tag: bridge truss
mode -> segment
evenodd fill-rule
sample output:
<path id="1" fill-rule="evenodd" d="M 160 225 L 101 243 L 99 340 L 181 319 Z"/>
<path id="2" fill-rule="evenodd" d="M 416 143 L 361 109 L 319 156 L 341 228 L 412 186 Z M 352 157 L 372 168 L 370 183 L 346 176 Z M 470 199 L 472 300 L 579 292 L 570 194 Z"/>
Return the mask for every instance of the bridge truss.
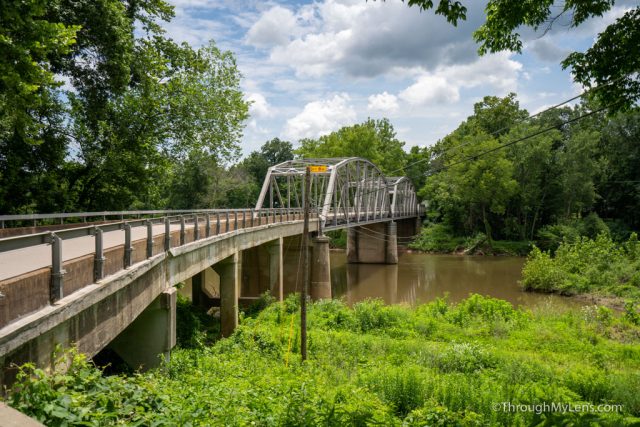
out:
<path id="1" fill-rule="evenodd" d="M 330 229 L 370 222 L 375 222 L 389 218 L 399 218 L 419 215 L 420 211 L 414 188 L 409 179 L 405 177 L 385 177 L 377 166 L 363 158 L 352 157 L 348 158 L 298 159 L 284 162 L 269 168 L 256 205 L 256 212 L 265 209 L 301 209 L 304 195 L 304 177 L 307 166 L 327 166 L 326 171 L 311 174 L 310 204 L 313 213 L 319 217 L 323 228 Z"/>

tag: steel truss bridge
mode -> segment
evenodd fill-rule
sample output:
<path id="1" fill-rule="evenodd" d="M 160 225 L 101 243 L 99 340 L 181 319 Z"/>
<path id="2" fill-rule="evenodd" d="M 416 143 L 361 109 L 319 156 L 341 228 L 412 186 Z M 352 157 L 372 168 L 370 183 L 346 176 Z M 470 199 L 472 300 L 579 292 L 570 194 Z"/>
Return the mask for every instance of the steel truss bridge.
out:
<path id="1" fill-rule="evenodd" d="M 375 164 L 363 158 L 352 157 L 345 158 L 303 159 L 286 161 L 269 168 L 255 209 L 273 209 L 296 210 L 301 208 L 304 195 L 303 179 L 308 166 L 326 166 L 326 171 L 311 173 L 310 205 L 325 230 L 337 229 L 370 222 L 375 222 L 398 218 L 410 217 L 422 214 L 413 185 L 407 177 L 386 177 Z"/>

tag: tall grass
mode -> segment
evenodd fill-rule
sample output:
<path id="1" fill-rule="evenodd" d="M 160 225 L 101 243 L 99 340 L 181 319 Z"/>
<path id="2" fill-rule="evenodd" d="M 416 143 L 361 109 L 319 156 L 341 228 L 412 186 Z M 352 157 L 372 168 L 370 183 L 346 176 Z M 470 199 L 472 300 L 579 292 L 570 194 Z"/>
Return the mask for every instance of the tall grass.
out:
<path id="1" fill-rule="evenodd" d="M 252 317 L 245 317 L 235 334 L 210 346 L 203 340 L 185 341 L 192 347 L 174 350 L 171 362 L 154 371 L 130 376 L 104 376 L 84 358 L 77 355 L 69 373 L 45 373 L 24 365 L 20 380 L 8 394 L 9 404 L 49 425 L 286 425 L 360 426 L 371 425 L 409 426 L 442 425 L 631 425 L 640 422 L 640 328 L 627 318 L 601 308 L 561 312 L 520 310 L 501 300 L 475 295 L 455 306 L 441 299 L 415 308 L 385 306 L 377 300 L 362 302 L 351 308 L 339 301 L 321 301 L 309 307 L 309 361 L 300 362 L 297 305 L 295 295 L 282 303 L 273 303 Z M 607 413 L 541 413 L 495 410 L 502 401 L 517 404 L 567 403 L 623 404 L 623 411 Z M 294 320 L 293 345 L 289 347 L 291 316 Z"/>

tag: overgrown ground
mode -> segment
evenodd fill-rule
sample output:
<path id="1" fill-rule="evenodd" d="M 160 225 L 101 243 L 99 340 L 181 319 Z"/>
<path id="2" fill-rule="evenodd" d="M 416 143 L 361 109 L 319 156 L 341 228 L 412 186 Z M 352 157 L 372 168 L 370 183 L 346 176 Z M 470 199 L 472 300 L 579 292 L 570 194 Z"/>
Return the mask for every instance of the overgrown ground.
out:
<path id="1" fill-rule="evenodd" d="M 601 234 L 595 239 L 580 236 L 574 244 L 566 241 L 560 244 L 555 253 L 540 250 L 536 248 L 531 252 L 523 269 L 523 285 L 526 290 L 561 293 L 567 295 L 586 294 L 617 299 L 619 303 L 627 301 L 627 309 L 631 310 L 636 302 L 640 300 L 640 243 L 635 232 L 626 242 L 616 243 L 607 234 Z"/>
<path id="2" fill-rule="evenodd" d="M 499 255 L 524 256 L 528 254 L 532 247 L 532 242 L 527 241 L 497 240 L 492 240 L 491 246 L 487 240 L 486 235 L 482 233 L 478 233 L 473 236 L 456 236 L 446 225 L 440 224 L 430 224 L 423 227 L 417 238 L 408 246 L 412 249 L 425 252 L 434 253 L 455 253 L 469 255 Z"/>
<path id="3" fill-rule="evenodd" d="M 548 425 L 631 425 L 640 421 L 640 328 L 625 316 L 617 317 L 604 307 L 559 313 L 544 307 L 532 313 L 514 309 L 508 302 L 475 295 L 454 306 L 440 300 L 412 309 L 370 301 L 357 304 L 351 309 L 338 301 L 325 301 L 312 305 L 309 316 L 309 360 L 302 364 L 297 354 L 299 345 L 296 297 L 289 298 L 282 304 L 273 304 L 252 318 L 245 318 L 235 334 L 210 346 L 197 339 L 182 343 L 195 347 L 175 350 L 170 364 L 152 372 L 130 376 L 106 376 L 78 355 L 69 373 L 50 376 L 26 367 L 22 379 L 8 397 L 9 404 L 51 426 L 56 425 L 524 425 L 544 423 Z M 623 406 L 622 412 L 512 412 L 503 410 L 503 404 L 615 404 Z"/>

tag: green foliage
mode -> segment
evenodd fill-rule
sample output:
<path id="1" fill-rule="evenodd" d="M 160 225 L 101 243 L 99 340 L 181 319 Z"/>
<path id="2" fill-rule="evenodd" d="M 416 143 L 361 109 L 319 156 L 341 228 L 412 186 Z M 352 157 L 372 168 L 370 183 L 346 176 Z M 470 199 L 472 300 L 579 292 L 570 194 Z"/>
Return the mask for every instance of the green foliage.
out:
<path id="1" fill-rule="evenodd" d="M 421 232 L 417 238 L 409 245 L 410 248 L 428 252 L 442 252 L 446 253 L 455 251 L 464 244 L 464 238 L 456 237 L 455 238 L 450 228 L 443 224 L 430 224 L 421 228 Z"/>
<path id="2" fill-rule="evenodd" d="M 74 426 L 83 425 L 148 425 L 154 420 L 162 420 L 170 406 L 167 396 L 154 389 L 143 377 L 136 375 L 127 378 L 118 376 L 105 376 L 82 355 L 70 353 L 59 359 L 58 365 L 69 363 L 67 371 L 58 370 L 49 374 L 31 364 L 22 366 L 17 376 L 17 385 L 12 390 L 7 401 L 9 405 L 27 414 L 46 425 Z"/>
<path id="3" fill-rule="evenodd" d="M 629 230 L 638 224 L 637 217 L 629 214 L 640 208 L 640 201 L 637 190 L 638 168 L 632 166 L 640 159 L 635 141 L 639 131 L 637 110 L 607 119 L 600 113 L 569 126 L 563 125 L 567 120 L 590 111 L 590 103 L 547 111 L 529 120 L 527 111 L 521 109 L 513 93 L 503 98 L 487 97 L 475 104 L 474 113 L 455 130 L 424 153 L 417 151 L 412 155 L 419 160 L 429 159 L 424 168 L 426 179 L 418 194 L 429 203 L 427 215 L 430 221 L 442 225 L 452 237 L 448 249 L 445 241 L 432 244 L 427 234 L 419 245 L 428 250 L 452 251 L 461 244 L 459 237 L 476 237 L 480 232 L 487 236 L 488 248 L 478 247 L 478 253 L 524 253 L 527 242 L 539 239 L 538 245 L 545 250 L 555 250 L 563 239 L 573 242 L 581 236 L 595 237 L 601 233 L 610 233 L 607 224 L 615 224 L 617 238 L 627 239 Z M 517 247 L 503 245 L 497 249 L 494 239 L 523 243 Z"/>
<path id="4" fill-rule="evenodd" d="M 567 220 L 551 225 L 546 225 L 540 228 L 537 233 L 538 238 L 537 245 L 543 250 L 549 250 L 553 252 L 557 249 L 562 242 L 571 243 L 575 243 L 583 236 L 595 239 L 599 234 L 610 235 L 610 230 L 606 223 L 594 212 L 583 218 Z"/>
<path id="5" fill-rule="evenodd" d="M 345 249 L 347 245 L 347 234 L 346 230 L 336 230 L 334 231 L 329 231 L 325 233 L 330 239 L 330 244 L 331 248 L 336 248 Z"/>
<path id="6" fill-rule="evenodd" d="M 501 255 L 524 256 L 528 254 L 531 249 L 531 244 L 526 241 L 508 241 L 494 240 L 491 247 L 487 243 L 487 238 L 485 234 L 481 232 L 476 233 L 474 236 L 468 237 L 457 236 L 453 233 L 452 228 L 440 223 L 432 223 L 422 228 L 420 234 L 409 246 L 409 248 L 427 252 L 444 253 L 448 253 L 461 252 L 465 254 L 490 254 Z"/>
<path id="7" fill-rule="evenodd" d="M 214 319 L 203 310 L 193 305 L 190 300 L 178 293 L 176 312 L 176 339 L 178 347 L 187 348 L 202 348 L 207 344 L 212 342 L 219 336 L 219 322 L 215 322 Z"/>
<path id="8" fill-rule="evenodd" d="M 81 27 L 77 25 L 70 25 L 60 22 L 51 22 L 46 18 L 52 5 L 47 3 L 59 3 L 42 0 L 21 1 L 15 0 L 8 0 L 3 2 L 0 14 L 0 80 L 0 120 L 5 121 L 3 127 L 8 130 L 16 129 L 19 136 L 26 144 L 37 144 L 43 142 L 40 132 L 44 126 L 30 111 L 44 112 L 53 101 L 49 91 L 62 84 L 55 80 L 55 74 L 51 62 L 69 53 L 72 45 L 76 43 L 76 36 Z"/>
<path id="9" fill-rule="evenodd" d="M 164 36 L 159 21 L 169 21 L 173 15 L 173 7 L 163 0 L 122 1 L 118 0 L 7 2 L 0 13 L 0 44 L 4 55 L 0 62 L 0 174 L 1 213 L 15 213 L 116 210 L 166 207 L 172 175 L 180 171 L 180 163 L 191 155 L 209 156 L 219 163 L 237 158 L 243 123 L 247 117 L 248 107 L 239 88 L 240 77 L 233 55 L 217 48 L 213 42 L 196 50 L 185 44 L 179 45 Z M 68 85 L 55 81 L 54 76 L 62 77 Z"/>
<path id="10" fill-rule="evenodd" d="M 353 157 L 362 157 L 371 161 L 385 173 L 394 175 L 402 175 L 402 170 L 406 161 L 406 154 L 403 150 L 404 143 L 398 140 L 394 129 L 388 119 L 377 120 L 369 119 L 364 123 L 342 128 L 316 140 L 306 139 L 300 141 L 300 148 L 296 149 L 296 154 L 301 157 L 312 158 Z"/>
<path id="11" fill-rule="evenodd" d="M 283 303 L 270 304 L 253 318 L 244 318 L 235 334 L 210 346 L 174 350 L 171 362 L 154 371 L 130 376 L 105 376 L 80 356 L 75 356 L 67 374 L 57 371 L 47 374 L 26 365 L 6 399 L 9 404 L 49 425 L 201 425 L 524 425 L 532 425 L 545 419 L 583 421 L 565 414 L 496 411 L 493 403 L 534 404 L 553 402 L 565 404 L 620 404 L 625 408 L 619 413 L 588 412 L 589 422 L 601 425 L 631 425 L 640 421 L 640 407 L 636 392 L 640 379 L 640 348 L 637 343 L 640 328 L 608 310 L 599 308 L 583 312 L 520 311 L 507 302 L 475 295 L 455 306 L 441 299 L 415 308 L 384 306 L 378 301 L 364 301 L 352 309 L 339 301 L 320 301 L 309 306 L 309 360 L 303 363 L 298 359 L 299 319 L 296 309 L 299 297 L 293 294 Z M 502 334 L 492 334 L 491 325 L 506 325 Z M 288 348 L 293 314 L 293 347 Z"/>
<path id="12" fill-rule="evenodd" d="M 625 244 L 617 244 L 606 234 L 600 234 L 594 240 L 583 236 L 573 243 L 565 241 L 559 245 L 553 258 L 549 252 L 544 252 L 536 248 L 530 254 L 523 270 L 523 285 L 525 289 L 568 294 L 591 293 L 607 296 L 636 298 L 640 297 L 640 254 L 638 250 L 637 235 L 633 234 Z"/>

